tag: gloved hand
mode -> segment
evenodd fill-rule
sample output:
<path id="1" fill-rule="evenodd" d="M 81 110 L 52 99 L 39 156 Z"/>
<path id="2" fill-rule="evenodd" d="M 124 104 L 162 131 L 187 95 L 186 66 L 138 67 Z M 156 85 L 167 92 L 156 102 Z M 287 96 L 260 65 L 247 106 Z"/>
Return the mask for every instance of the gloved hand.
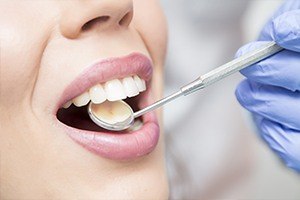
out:
<path id="1" fill-rule="evenodd" d="M 278 45 L 283 47 L 285 50 L 243 70 L 241 72 L 247 79 L 240 83 L 236 91 L 237 98 L 241 105 L 251 112 L 259 133 L 266 142 L 271 148 L 284 162 L 289 167 L 300 172 L 300 1 L 296 0 L 289 0 L 284 3 L 262 30 L 259 41 L 247 45 L 243 47 L 238 51 L 237 56 L 241 55 L 260 46 L 267 41 L 275 41 Z"/>

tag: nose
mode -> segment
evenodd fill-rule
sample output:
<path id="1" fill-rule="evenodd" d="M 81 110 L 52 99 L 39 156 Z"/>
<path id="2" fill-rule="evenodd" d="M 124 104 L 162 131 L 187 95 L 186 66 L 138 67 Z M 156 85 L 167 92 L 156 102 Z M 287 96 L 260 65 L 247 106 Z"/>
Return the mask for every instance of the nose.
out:
<path id="1" fill-rule="evenodd" d="M 63 2 L 63 9 L 60 24 L 60 30 L 63 36 L 70 39 L 73 39 L 79 36 L 83 32 L 113 30 L 121 28 L 127 28 L 132 21 L 133 13 L 133 0 L 76 0 Z"/>

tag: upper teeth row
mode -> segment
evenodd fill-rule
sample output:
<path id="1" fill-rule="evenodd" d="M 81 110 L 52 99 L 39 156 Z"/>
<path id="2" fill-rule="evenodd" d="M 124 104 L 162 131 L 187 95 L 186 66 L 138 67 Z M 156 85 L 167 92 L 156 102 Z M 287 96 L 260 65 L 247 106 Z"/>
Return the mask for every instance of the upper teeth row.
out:
<path id="1" fill-rule="evenodd" d="M 145 91 L 146 89 L 146 84 L 144 80 L 135 75 L 136 76 L 131 77 L 131 76 L 123 78 L 124 79 L 116 79 L 105 82 L 107 83 L 99 84 L 95 85 L 85 92 L 63 105 L 64 108 L 68 108 L 72 103 L 76 106 L 79 107 L 84 106 L 88 104 L 90 100 L 95 104 L 99 104 L 107 100 L 110 101 L 115 101 L 127 98 L 127 97 L 131 97 L 136 96 L 141 92 Z"/>

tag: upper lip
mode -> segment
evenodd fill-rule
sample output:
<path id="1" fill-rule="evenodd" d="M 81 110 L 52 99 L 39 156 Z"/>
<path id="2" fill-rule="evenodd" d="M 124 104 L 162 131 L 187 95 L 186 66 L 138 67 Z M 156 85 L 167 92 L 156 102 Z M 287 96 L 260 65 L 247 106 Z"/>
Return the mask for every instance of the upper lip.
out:
<path id="1" fill-rule="evenodd" d="M 118 57 L 110 58 L 96 62 L 90 66 L 85 70 L 67 86 L 62 95 L 57 105 L 57 110 L 66 102 L 81 94 L 90 88 L 98 83 L 108 82 L 109 80 L 122 78 L 133 75 L 137 75 L 143 79 L 147 82 L 151 79 L 153 71 L 152 63 L 150 59 L 146 56 L 140 53 L 133 53 L 123 57 Z"/>

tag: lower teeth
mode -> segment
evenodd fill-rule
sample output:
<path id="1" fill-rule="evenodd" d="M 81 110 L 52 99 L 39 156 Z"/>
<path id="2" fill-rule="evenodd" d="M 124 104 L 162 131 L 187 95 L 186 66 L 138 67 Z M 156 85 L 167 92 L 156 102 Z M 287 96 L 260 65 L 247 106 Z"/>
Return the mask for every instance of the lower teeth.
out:
<path id="1" fill-rule="evenodd" d="M 129 128 L 127 129 L 130 131 L 136 131 L 140 129 L 143 125 L 143 123 L 140 119 L 136 119 L 133 125 Z"/>

